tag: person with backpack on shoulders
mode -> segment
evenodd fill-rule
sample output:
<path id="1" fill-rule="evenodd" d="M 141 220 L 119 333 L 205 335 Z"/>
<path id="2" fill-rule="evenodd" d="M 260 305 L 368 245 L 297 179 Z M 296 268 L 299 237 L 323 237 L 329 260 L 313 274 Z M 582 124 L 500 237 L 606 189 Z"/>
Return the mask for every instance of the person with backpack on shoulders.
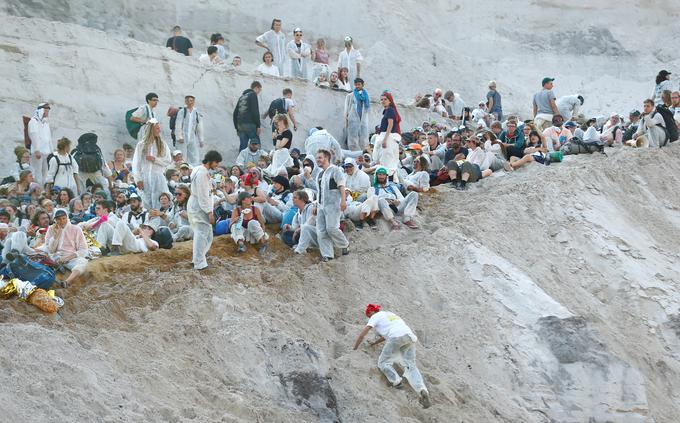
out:
<path id="1" fill-rule="evenodd" d="M 176 123 L 178 130 L 176 133 L 176 145 L 186 159 L 186 162 L 193 166 L 199 165 L 200 159 L 200 150 L 204 145 L 203 120 L 203 116 L 195 106 L 195 98 L 192 94 L 185 96 L 185 106 L 177 112 Z"/>
<path id="2" fill-rule="evenodd" d="M 233 114 L 233 123 L 240 141 L 239 152 L 247 148 L 250 139 L 260 139 L 261 127 L 259 108 L 258 97 L 262 90 L 262 84 L 258 81 L 252 81 L 250 88 L 245 90 L 237 101 Z"/>
<path id="3" fill-rule="evenodd" d="M 385 342 L 378 360 L 378 367 L 388 380 L 391 386 L 399 389 L 403 388 L 403 378 L 407 379 L 409 384 L 420 396 L 419 401 L 423 408 L 429 408 L 431 404 L 430 397 L 422 376 L 416 364 L 416 344 L 418 340 L 414 333 L 398 315 L 388 311 L 381 311 L 381 306 L 376 304 L 368 304 L 365 310 L 365 315 L 369 319 L 366 325 L 359 334 L 352 349 L 357 350 L 372 328 L 380 335 L 375 341 L 369 342 L 370 347 Z M 392 365 L 396 362 L 400 362 L 404 371 L 401 377 Z"/>
<path id="4" fill-rule="evenodd" d="M 643 104 L 643 109 L 642 118 L 636 132 L 633 136 L 633 140 L 637 141 L 641 139 L 643 145 L 647 143 L 649 147 L 659 147 L 665 145 L 668 140 L 666 128 L 666 124 L 663 117 L 655 108 L 655 104 L 653 99 L 646 99 Z"/>
<path id="5" fill-rule="evenodd" d="M 53 186 L 57 186 L 61 188 L 67 188 L 74 192 L 80 193 L 80 188 L 77 175 L 79 171 L 78 164 L 71 154 L 71 141 L 65 137 L 58 140 L 57 145 L 57 150 L 48 156 L 48 173 L 46 183 L 48 191 Z"/>
<path id="6" fill-rule="evenodd" d="M 165 170 L 172 162 L 169 148 L 166 143 L 162 140 L 160 135 L 161 131 L 160 125 L 156 119 L 152 119 L 147 122 L 145 132 L 146 134 L 144 140 L 138 143 L 136 147 L 133 159 L 133 175 L 138 189 L 142 190 L 141 194 L 144 201 L 144 205 L 149 208 L 160 209 L 159 197 L 162 192 L 169 192 L 167 182 L 165 176 Z"/>
<path id="7" fill-rule="evenodd" d="M 137 228 L 148 220 L 150 219 L 148 212 L 143 206 L 141 198 L 136 192 L 132 192 L 127 200 L 128 206 L 128 210 L 123 213 L 120 220 L 126 223 L 133 230 Z"/>
<path id="8" fill-rule="evenodd" d="M 148 127 L 146 125 L 149 120 L 153 119 L 157 119 L 156 114 L 156 108 L 159 102 L 158 95 L 152 92 L 147 94 L 145 98 L 146 100 L 146 104 L 140 106 L 131 114 L 130 121 L 141 125 L 137 134 L 137 140 L 141 142 L 144 138 L 145 132 Z"/>
<path id="9" fill-rule="evenodd" d="M 47 180 L 48 174 L 48 163 L 47 158 L 54 150 L 51 132 L 48 119 L 51 108 L 50 103 L 40 103 L 36 109 L 28 124 L 27 129 L 31 144 L 30 145 L 31 156 L 30 165 L 32 169 L 35 180 L 42 189 Z"/>
<path id="10" fill-rule="evenodd" d="M 277 115 L 285 115 L 290 120 L 293 125 L 293 130 L 297 132 L 297 123 L 295 117 L 295 109 L 296 103 L 293 97 L 293 91 L 289 88 L 284 88 L 282 92 L 282 97 L 275 99 L 271 102 L 267 111 L 262 116 L 263 119 L 269 117 L 271 120 L 271 126 L 272 132 L 276 132 L 276 125 L 273 118 Z"/>
<path id="11" fill-rule="evenodd" d="M 87 185 L 101 184 L 103 189 L 109 193 L 112 186 L 112 179 L 111 181 L 112 172 L 104 158 L 101 150 L 97 143 L 98 138 L 96 134 L 92 133 L 85 133 L 79 137 L 76 148 L 72 151 L 72 155 L 78 165 L 78 180 L 81 193 L 86 191 Z"/>
<path id="12" fill-rule="evenodd" d="M 193 247 L 192 262 L 195 270 L 201 270 L 208 267 L 206 256 L 211 246 L 213 238 L 213 225 L 215 224 L 214 211 L 214 203 L 212 193 L 212 180 L 210 172 L 216 169 L 222 160 L 221 154 L 216 151 L 212 150 L 206 153 L 201 165 L 193 169 L 191 176 L 191 195 L 189 198 L 187 208 L 189 222 L 193 232 Z"/>

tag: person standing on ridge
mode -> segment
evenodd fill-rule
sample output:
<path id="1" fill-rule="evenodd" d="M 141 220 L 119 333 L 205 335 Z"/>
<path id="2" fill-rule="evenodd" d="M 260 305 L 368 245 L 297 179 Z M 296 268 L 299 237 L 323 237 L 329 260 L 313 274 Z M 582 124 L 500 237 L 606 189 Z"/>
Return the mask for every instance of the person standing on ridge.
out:
<path id="1" fill-rule="evenodd" d="M 36 109 L 28 124 L 28 132 L 31 143 L 30 149 L 31 153 L 30 158 L 30 166 L 32 169 L 35 180 L 42 190 L 48 178 L 48 163 L 47 158 L 54 150 L 48 118 L 51 108 L 49 103 L 40 103 Z"/>
<path id="2" fill-rule="evenodd" d="M 233 122 L 240 141 L 239 152 L 247 148 L 250 140 L 255 139 L 260 140 L 261 124 L 259 110 L 258 96 L 263 88 L 260 82 L 255 81 L 251 83 L 250 89 L 245 90 L 238 100 L 233 113 Z"/>
<path id="3" fill-rule="evenodd" d="M 354 81 L 354 79 L 361 77 L 361 63 L 363 62 L 363 58 L 360 52 L 353 48 L 353 40 L 351 36 L 346 36 L 344 40 L 345 48 L 339 55 L 337 66 L 338 72 L 343 68 L 347 68 L 349 72 L 348 75 L 348 81 Z"/>
<path id="4" fill-rule="evenodd" d="M 401 362 L 404 369 L 403 377 L 407 379 L 412 388 L 420 395 L 419 403 L 425 408 L 429 408 L 431 405 L 429 393 L 425 385 L 421 374 L 416 364 L 416 347 L 417 337 L 400 317 L 390 311 L 381 311 L 381 306 L 376 304 L 368 304 L 365 313 L 369 320 L 356 339 L 353 349 L 357 350 L 370 330 L 374 328 L 380 336 L 377 340 L 368 343 L 373 346 L 386 341 L 378 360 L 378 367 L 394 388 L 403 389 L 403 379 L 395 370 L 393 364 L 397 361 Z"/>
<path id="5" fill-rule="evenodd" d="M 501 98 L 501 94 L 496 90 L 497 86 L 496 81 L 491 80 L 488 85 L 489 91 L 486 96 L 487 100 L 487 106 L 488 112 L 494 116 L 494 120 L 503 122 L 503 116 Z"/>
<path id="6" fill-rule="evenodd" d="M 556 97 L 552 90 L 554 86 L 553 81 L 556 79 L 549 77 L 545 77 L 542 81 L 543 89 L 534 95 L 533 100 L 533 109 L 534 123 L 541 132 L 549 127 L 552 121 L 553 116 L 560 114 L 556 104 Z"/>
<path id="7" fill-rule="evenodd" d="M 166 43 L 166 47 L 171 49 L 186 56 L 192 56 L 193 46 L 190 40 L 182 35 L 182 31 L 180 26 L 176 25 L 173 29 L 173 36 L 168 39 Z"/>
<path id="8" fill-rule="evenodd" d="M 200 158 L 200 152 L 199 148 L 203 148 L 204 144 L 203 125 L 203 116 L 195 106 L 195 98 L 192 94 L 185 96 L 185 107 L 179 111 L 176 119 L 178 127 L 176 144 L 182 155 L 191 166 L 195 166 L 199 164 Z"/>
<path id="9" fill-rule="evenodd" d="M 364 80 L 357 77 L 354 81 L 355 90 L 346 96 L 344 108 L 344 120 L 346 129 L 348 149 L 352 151 L 362 151 L 369 144 L 368 131 L 368 114 L 370 107 L 370 101 L 369 96 L 364 87 Z"/>
<path id="10" fill-rule="evenodd" d="M 255 43 L 273 54 L 274 61 L 273 62 L 279 71 L 279 76 L 284 76 L 284 67 L 286 55 L 286 37 L 282 30 L 282 21 L 279 19 L 272 19 L 271 29 L 256 38 Z"/>
<path id="11" fill-rule="evenodd" d="M 191 176 L 191 193 L 187 207 L 188 219 L 193 232 L 193 250 L 192 261 L 195 270 L 201 270 L 208 267 L 206 256 L 211 246 L 213 238 L 213 228 L 212 226 L 215 222 L 213 211 L 214 207 L 212 193 L 212 179 L 210 175 L 210 171 L 216 169 L 222 160 L 222 156 L 217 151 L 211 150 L 206 153 L 201 165 L 193 169 Z"/>

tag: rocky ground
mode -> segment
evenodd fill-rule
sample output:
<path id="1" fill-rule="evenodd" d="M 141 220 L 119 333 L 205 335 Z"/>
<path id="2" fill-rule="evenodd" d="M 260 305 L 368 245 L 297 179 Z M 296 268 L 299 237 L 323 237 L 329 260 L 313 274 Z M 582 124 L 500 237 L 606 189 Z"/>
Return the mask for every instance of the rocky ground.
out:
<path id="1" fill-rule="evenodd" d="M 421 198 L 420 230 L 391 232 L 385 227 L 350 232 L 352 254 L 325 264 L 313 254 L 298 258 L 275 240 L 269 257 L 263 261 L 254 250 L 239 258 L 229 238 L 216 238 L 208 271 L 199 274 L 190 269 L 190 244 L 179 244 L 174 250 L 97 260 L 91 264 L 91 277 L 64 292 L 66 307 L 56 316 L 43 315 L 26 304 L 5 300 L 1 309 L 0 396 L 8 421 L 283 421 L 560 422 L 674 422 L 678 414 L 680 361 L 679 258 L 680 198 L 677 194 L 679 146 L 659 150 L 609 151 L 608 155 L 568 157 L 565 163 L 531 167 L 476 183 L 464 194 L 443 186 Z M 375 366 L 379 349 L 367 347 L 352 352 L 352 342 L 366 320 L 361 313 L 367 302 L 377 302 L 403 316 L 419 336 L 418 360 L 435 405 L 422 411 L 413 392 L 391 390 Z"/>

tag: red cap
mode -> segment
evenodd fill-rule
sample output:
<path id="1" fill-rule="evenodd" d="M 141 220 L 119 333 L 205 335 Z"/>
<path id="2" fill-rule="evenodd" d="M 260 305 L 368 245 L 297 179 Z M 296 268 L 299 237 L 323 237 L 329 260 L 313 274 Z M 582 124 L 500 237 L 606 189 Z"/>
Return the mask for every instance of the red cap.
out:
<path id="1" fill-rule="evenodd" d="M 369 313 L 375 312 L 379 312 L 381 308 L 381 306 L 376 304 L 368 304 L 365 311 L 366 316 L 369 317 Z"/>

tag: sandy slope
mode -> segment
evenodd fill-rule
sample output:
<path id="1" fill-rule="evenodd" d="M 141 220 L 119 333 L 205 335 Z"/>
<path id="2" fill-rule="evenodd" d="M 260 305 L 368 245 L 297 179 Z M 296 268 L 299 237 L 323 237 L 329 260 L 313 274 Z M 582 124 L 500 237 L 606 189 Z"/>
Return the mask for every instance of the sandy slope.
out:
<path id="1" fill-rule="evenodd" d="M 190 270 L 188 244 L 166 252 L 94 262 L 92 279 L 69 290 L 61 316 L 41 316 L 26 304 L 2 303 L 0 397 L 10 421 L 302 421 L 549 422 L 674 422 L 678 414 L 680 333 L 678 252 L 680 201 L 677 192 L 680 149 L 676 146 L 664 150 L 618 152 L 575 159 L 548 167 L 539 166 L 483 181 L 464 194 L 442 187 L 422 200 L 421 231 L 352 232 L 352 255 L 323 265 L 312 257 L 294 257 L 277 243 L 268 266 L 253 252 L 235 260 L 234 245 L 222 237 L 216 242 L 209 272 L 199 275 Z M 362 309 L 369 300 L 401 313 L 420 337 L 419 360 L 435 404 L 431 410 L 421 411 L 412 392 L 391 390 L 375 367 L 378 349 L 351 352 L 351 343 L 363 323 Z"/>

